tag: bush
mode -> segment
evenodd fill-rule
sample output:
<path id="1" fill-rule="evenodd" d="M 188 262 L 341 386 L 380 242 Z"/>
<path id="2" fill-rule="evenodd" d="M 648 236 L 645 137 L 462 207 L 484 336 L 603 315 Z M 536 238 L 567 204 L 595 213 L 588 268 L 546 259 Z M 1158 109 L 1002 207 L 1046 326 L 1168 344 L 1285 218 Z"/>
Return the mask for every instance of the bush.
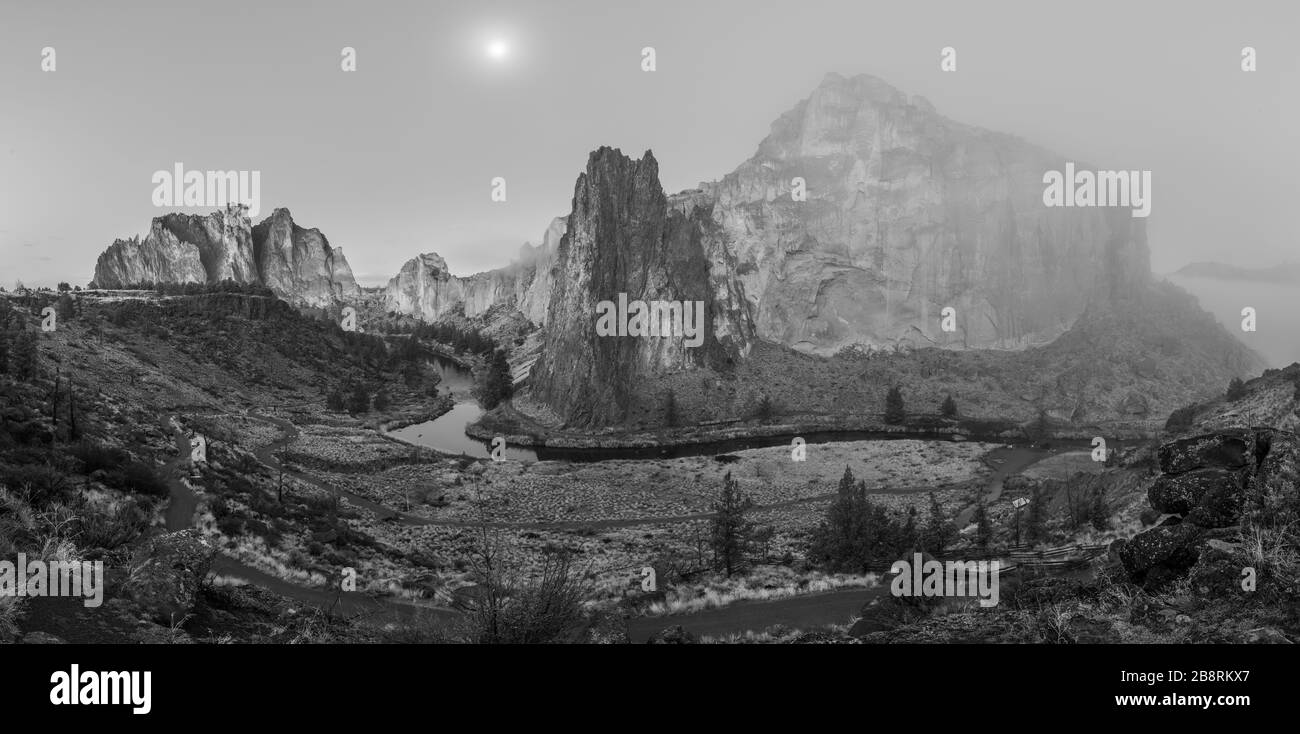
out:
<path id="1" fill-rule="evenodd" d="M 8 487 L 10 491 L 21 497 L 34 508 L 43 508 L 52 503 L 65 500 L 69 490 L 66 476 L 54 467 L 46 465 L 28 465 L 0 467 L 0 484 Z"/>
<path id="2" fill-rule="evenodd" d="M 168 497 L 170 493 L 166 482 L 158 473 L 152 465 L 139 461 L 131 461 L 117 474 L 115 486 L 119 489 L 153 497 L 164 498 Z"/>
<path id="3" fill-rule="evenodd" d="M 78 529 L 77 544 L 84 548 L 99 548 L 110 550 L 133 543 L 147 531 L 151 524 L 149 516 L 134 503 L 119 505 L 113 513 L 86 513 L 78 517 L 77 525 Z"/>
<path id="4" fill-rule="evenodd" d="M 1191 428 L 1193 424 L 1198 406 L 1197 404 L 1192 404 L 1175 410 L 1171 413 L 1166 422 L 1165 426 L 1165 430 L 1171 432 L 1179 432 L 1187 430 Z"/>
<path id="5" fill-rule="evenodd" d="M 1235 401 L 1245 396 L 1247 391 L 1243 382 L 1240 378 L 1233 378 L 1228 385 L 1225 395 L 1226 399 L 1230 401 Z"/>
<path id="6" fill-rule="evenodd" d="M 124 451 L 89 441 L 83 440 L 71 449 L 71 454 L 80 461 L 84 472 L 88 474 L 101 470 L 108 471 L 118 470 L 128 459 Z"/>

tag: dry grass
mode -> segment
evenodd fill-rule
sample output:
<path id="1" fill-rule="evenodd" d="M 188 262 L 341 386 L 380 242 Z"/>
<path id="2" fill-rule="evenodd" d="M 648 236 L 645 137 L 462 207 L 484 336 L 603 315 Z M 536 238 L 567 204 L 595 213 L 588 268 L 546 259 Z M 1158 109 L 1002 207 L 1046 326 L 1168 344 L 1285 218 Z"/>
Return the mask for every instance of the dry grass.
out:
<path id="1" fill-rule="evenodd" d="M 746 576 L 715 576 L 701 584 L 670 589 L 664 600 L 651 603 L 643 611 L 644 616 L 658 616 L 693 613 L 727 606 L 738 601 L 767 601 L 800 595 L 820 593 L 847 588 L 872 588 L 878 584 L 878 577 L 874 574 L 860 575 L 812 573 L 801 575 L 783 566 L 760 567 Z"/>

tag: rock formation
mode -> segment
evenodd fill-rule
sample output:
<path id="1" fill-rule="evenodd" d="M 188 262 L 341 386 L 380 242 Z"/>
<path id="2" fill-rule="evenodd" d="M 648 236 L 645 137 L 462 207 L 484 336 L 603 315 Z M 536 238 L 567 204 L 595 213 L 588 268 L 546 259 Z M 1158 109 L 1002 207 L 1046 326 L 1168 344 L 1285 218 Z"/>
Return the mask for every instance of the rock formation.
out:
<path id="1" fill-rule="evenodd" d="M 427 321 L 434 321 L 461 304 L 467 317 L 478 315 L 499 304 L 510 304 L 522 312 L 535 324 L 544 325 L 552 281 L 551 271 L 555 249 L 565 230 L 566 218 L 558 217 L 552 220 L 538 246 L 523 244 L 517 259 L 506 267 L 464 277 L 452 275 L 444 259 L 436 253 L 425 253 L 409 260 L 389 282 L 385 291 L 385 310 L 415 315 Z"/>
<path id="2" fill-rule="evenodd" d="M 907 96 L 875 77 L 828 75 L 811 96 L 777 119 L 753 157 L 719 182 L 702 184 L 697 195 L 715 199 L 714 216 L 730 237 L 744 290 L 754 304 L 759 337 L 824 354 L 849 343 L 890 344 L 901 338 L 944 346 L 1016 348 L 1049 341 L 1067 329 L 1089 301 L 1141 286 L 1149 277 L 1149 259 L 1142 222 L 1125 209 L 1044 207 L 1042 200 L 1044 171 L 1062 169 L 1067 159 L 1010 136 L 955 123 L 939 115 L 925 99 Z M 957 332 L 940 331 L 940 311 L 948 305 L 957 309 Z M 807 201 L 792 201 L 792 179 L 806 180 Z"/>
<path id="3" fill-rule="evenodd" d="M 956 123 L 939 115 L 925 99 L 907 96 L 875 77 L 829 74 L 815 92 L 777 120 L 753 157 L 722 179 L 670 197 L 671 207 L 708 210 L 721 234 L 704 242 L 714 284 L 730 298 L 746 293 L 758 337 L 808 351 L 831 353 L 848 344 L 892 345 L 900 341 L 953 348 L 1019 348 L 1049 342 L 1067 330 L 1090 302 L 1115 299 L 1142 287 L 1151 276 L 1143 221 L 1122 208 L 1048 208 L 1042 202 L 1044 172 L 1063 169 L 1067 159 L 1010 136 Z M 434 318 L 459 299 L 471 315 L 509 297 L 539 325 L 546 310 L 533 295 L 548 292 L 541 278 L 529 280 L 519 265 L 458 280 L 436 276 L 423 285 L 413 282 L 420 265 L 413 259 L 390 287 L 392 309 Z M 943 308 L 956 308 L 956 332 L 939 328 Z M 796 177 L 806 182 L 807 201 L 792 199 Z M 544 263 L 531 272 L 549 274 Z"/>
<path id="4" fill-rule="evenodd" d="M 254 228 L 243 206 L 233 205 L 205 216 L 174 213 L 155 218 L 146 237 L 117 241 L 99 256 L 95 270 L 95 283 L 102 288 L 118 288 L 144 282 L 165 283 L 217 283 L 225 280 L 266 285 L 282 298 L 297 305 L 323 306 L 356 297 L 360 291 L 341 249 L 333 248 L 319 230 L 297 227 L 287 209 L 279 208 Z"/>
<path id="5" fill-rule="evenodd" d="M 706 207 L 670 206 L 658 179 L 658 164 L 650 152 L 637 161 L 604 146 L 590 155 L 585 172 L 577 180 L 567 229 L 555 254 L 554 278 L 547 316 L 543 353 L 532 372 L 533 395 L 557 411 L 568 424 L 582 426 L 615 423 L 625 418 L 630 396 L 655 374 L 702 367 L 721 368 L 746 354 L 753 336 L 751 321 L 742 295 L 734 292 L 728 282 L 729 268 L 712 268 L 711 258 L 726 259 L 726 243 Z M 620 300 L 703 303 L 703 334 L 698 347 L 678 333 L 671 336 L 606 336 L 597 334 L 597 304 Z"/>

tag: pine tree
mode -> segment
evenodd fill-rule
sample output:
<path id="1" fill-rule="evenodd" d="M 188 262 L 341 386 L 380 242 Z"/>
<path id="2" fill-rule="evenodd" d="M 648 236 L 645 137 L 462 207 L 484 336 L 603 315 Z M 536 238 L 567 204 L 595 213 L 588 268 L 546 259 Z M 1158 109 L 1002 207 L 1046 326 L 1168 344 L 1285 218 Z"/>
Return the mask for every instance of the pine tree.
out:
<path id="1" fill-rule="evenodd" d="M 1243 381 L 1239 378 L 1234 377 L 1230 382 L 1226 391 L 1226 399 L 1230 401 L 1235 401 L 1246 395 L 1246 390 Z"/>
<path id="2" fill-rule="evenodd" d="M 373 407 L 376 411 L 385 412 L 390 407 L 391 401 L 386 389 L 380 389 L 374 397 L 373 402 Z"/>
<path id="3" fill-rule="evenodd" d="M 68 380 L 69 426 L 69 441 L 76 441 L 79 437 L 79 429 L 77 421 L 77 416 L 74 383 L 74 375 L 70 374 Z"/>
<path id="4" fill-rule="evenodd" d="M 901 390 L 898 386 L 892 386 L 889 391 L 886 398 L 885 414 L 884 419 L 887 424 L 901 424 L 905 418 L 905 405 Z"/>
<path id="5" fill-rule="evenodd" d="M 760 398 L 755 411 L 756 415 L 761 422 L 767 422 L 771 420 L 775 413 L 775 409 L 772 399 L 764 393 Z"/>
<path id="6" fill-rule="evenodd" d="M 1031 491 L 1031 501 L 1027 518 L 1026 531 L 1026 538 L 1031 542 L 1038 542 L 1047 539 L 1047 520 L 1048 512 L 1046 506 L 1048 497 L 1036 484 Z"/>
<path id="7" fill-rule="evenodd" d="M 24 381 L 29 381 L 36 376 L 38 362 L 37 339 L 35 332 L 24 328 L 14 340 L 9 357 L 11 374 L 18 379 Z"/>
<path id="8" fill-rule="evenodd" d="M 1095 530 L 1102 531 L 1107 530 L 1110 525 L 1110 511 L 1105 500 L 1105 492 L 1104 488 L 1100 488 L 1093 493 L 1092 503 L 1089 514 L 1089 520 Z"/>
<path id="9" fill-rule="evenodd" d="M 752 500 L 740 491 L 738 484 L 728 471 L 724 479 L 724 486 L 712 509 L 710 544 L 714 554 L 715 564 L 724 570 L 728 577 L 748 564 L 755 530 L 754 523 L 744 516 L 753 505 Z"/>
<path id="10" fill-rule="evenodd" d="M 951 394 L 949 394 L 942 403 L 941 410 L 942 415 L 947 418 L 954 418 L 957 416 L 958 412 L 957 406 Z"/>
<path id="11" fill-rule="evenodd" d="M 992 541 L 993 533 L 992 525 L 987 510 L 986 504 L 982 500 L 977 503 L 974 515 L 974 519 L 976 524 L 976 543 L 983 550 L 988 550 Z"/>
<path id="12" fill-rule="evenodd" d="M 670 427 L 676 427 L 679 423 L 679 413 L 674 391 L 670 388 L 665 395 L 663 411 L 663 421 L 665 426 Z"/>
<path id="13" fill-rule="evenodd" d="M 370 408 L 370 398 L 365 388 L 360 382 L 354 383 L 347 400 L 347 408 L 348 412 L 355 415 L 369 412 Z"/>
<path id="14" fill-rule="evenodd" d="M 341 390 L 335 388 L 328 393 L 326 401 L 328 409 L 335 411 L 341 411 L 345 410 L 347 405 L 345 396 Z"/>
<path id="15" fill-rule="evenodd" d="M 480 380 L 476 386 L 477 398 L 484 408 L 490 410 L 511 397 L 513 388 L 512 377 L 508 357 L 505 351 L 499 349 L 494 351 Z M 472 336 L 477 336 L 477 332 L 471 332 Z"/>
<path id="16" fill-rule="evenodd" d="M 70 295 L 65 293 L 56 300 L 55 308 L 57 316 L 60 322 L 71 320 L 76 316 L 76 304 Z"/>
<path id="17" fill-rule="evenodd" d="M 942 508 L 935 493 L 931 492 L 929 496 L 929 515 L 927 519 L 923 536 L 923 549 L 938 557 L 956 538 L 958 530 L 953 523 L 945 518 Z"/>

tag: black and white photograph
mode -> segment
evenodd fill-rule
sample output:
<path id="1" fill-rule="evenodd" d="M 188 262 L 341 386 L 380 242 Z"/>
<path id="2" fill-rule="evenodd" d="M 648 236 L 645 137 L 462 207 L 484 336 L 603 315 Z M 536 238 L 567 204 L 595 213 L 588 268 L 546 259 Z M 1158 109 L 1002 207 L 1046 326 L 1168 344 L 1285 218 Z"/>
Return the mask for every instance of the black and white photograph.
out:
<path id="1" fill-rule="evenodd" d="M 737 670 L 766 665 L 749 697 L 802 672 L 777 649 L 818 645 L 817 667 L 849 670 L 926 652 L 932 674 L 998 678 L 1000 656 L 1034 655 L 1104 693 L 1074 702 L 1084 711 L 1250 709 L 1286 705 L 1253 655 L 1300 642 L 1300 228 L 1293 210 L 1300 191 L 1300 7 L 1293 2 L 724 0 L 0 1 L 0 668 L 36 687 L 26 705 L 147 720 L 183 704 L 175 681 L 233 659 L 248 670 L 313 668 L 311 649 L 357 661 L 381 687 L 404 666 L 508 654 L 537 675 L 608 677 L 646 656 L 607 645 L 749 646 L 708 659 Z M 652 656 L 667 678 L 704 660 L 684 651 Z M 238 677 L 225 677 L 216 700 L 241 701 Z M 1078 647 L 1104 650 L 1071 672 Z"/>

